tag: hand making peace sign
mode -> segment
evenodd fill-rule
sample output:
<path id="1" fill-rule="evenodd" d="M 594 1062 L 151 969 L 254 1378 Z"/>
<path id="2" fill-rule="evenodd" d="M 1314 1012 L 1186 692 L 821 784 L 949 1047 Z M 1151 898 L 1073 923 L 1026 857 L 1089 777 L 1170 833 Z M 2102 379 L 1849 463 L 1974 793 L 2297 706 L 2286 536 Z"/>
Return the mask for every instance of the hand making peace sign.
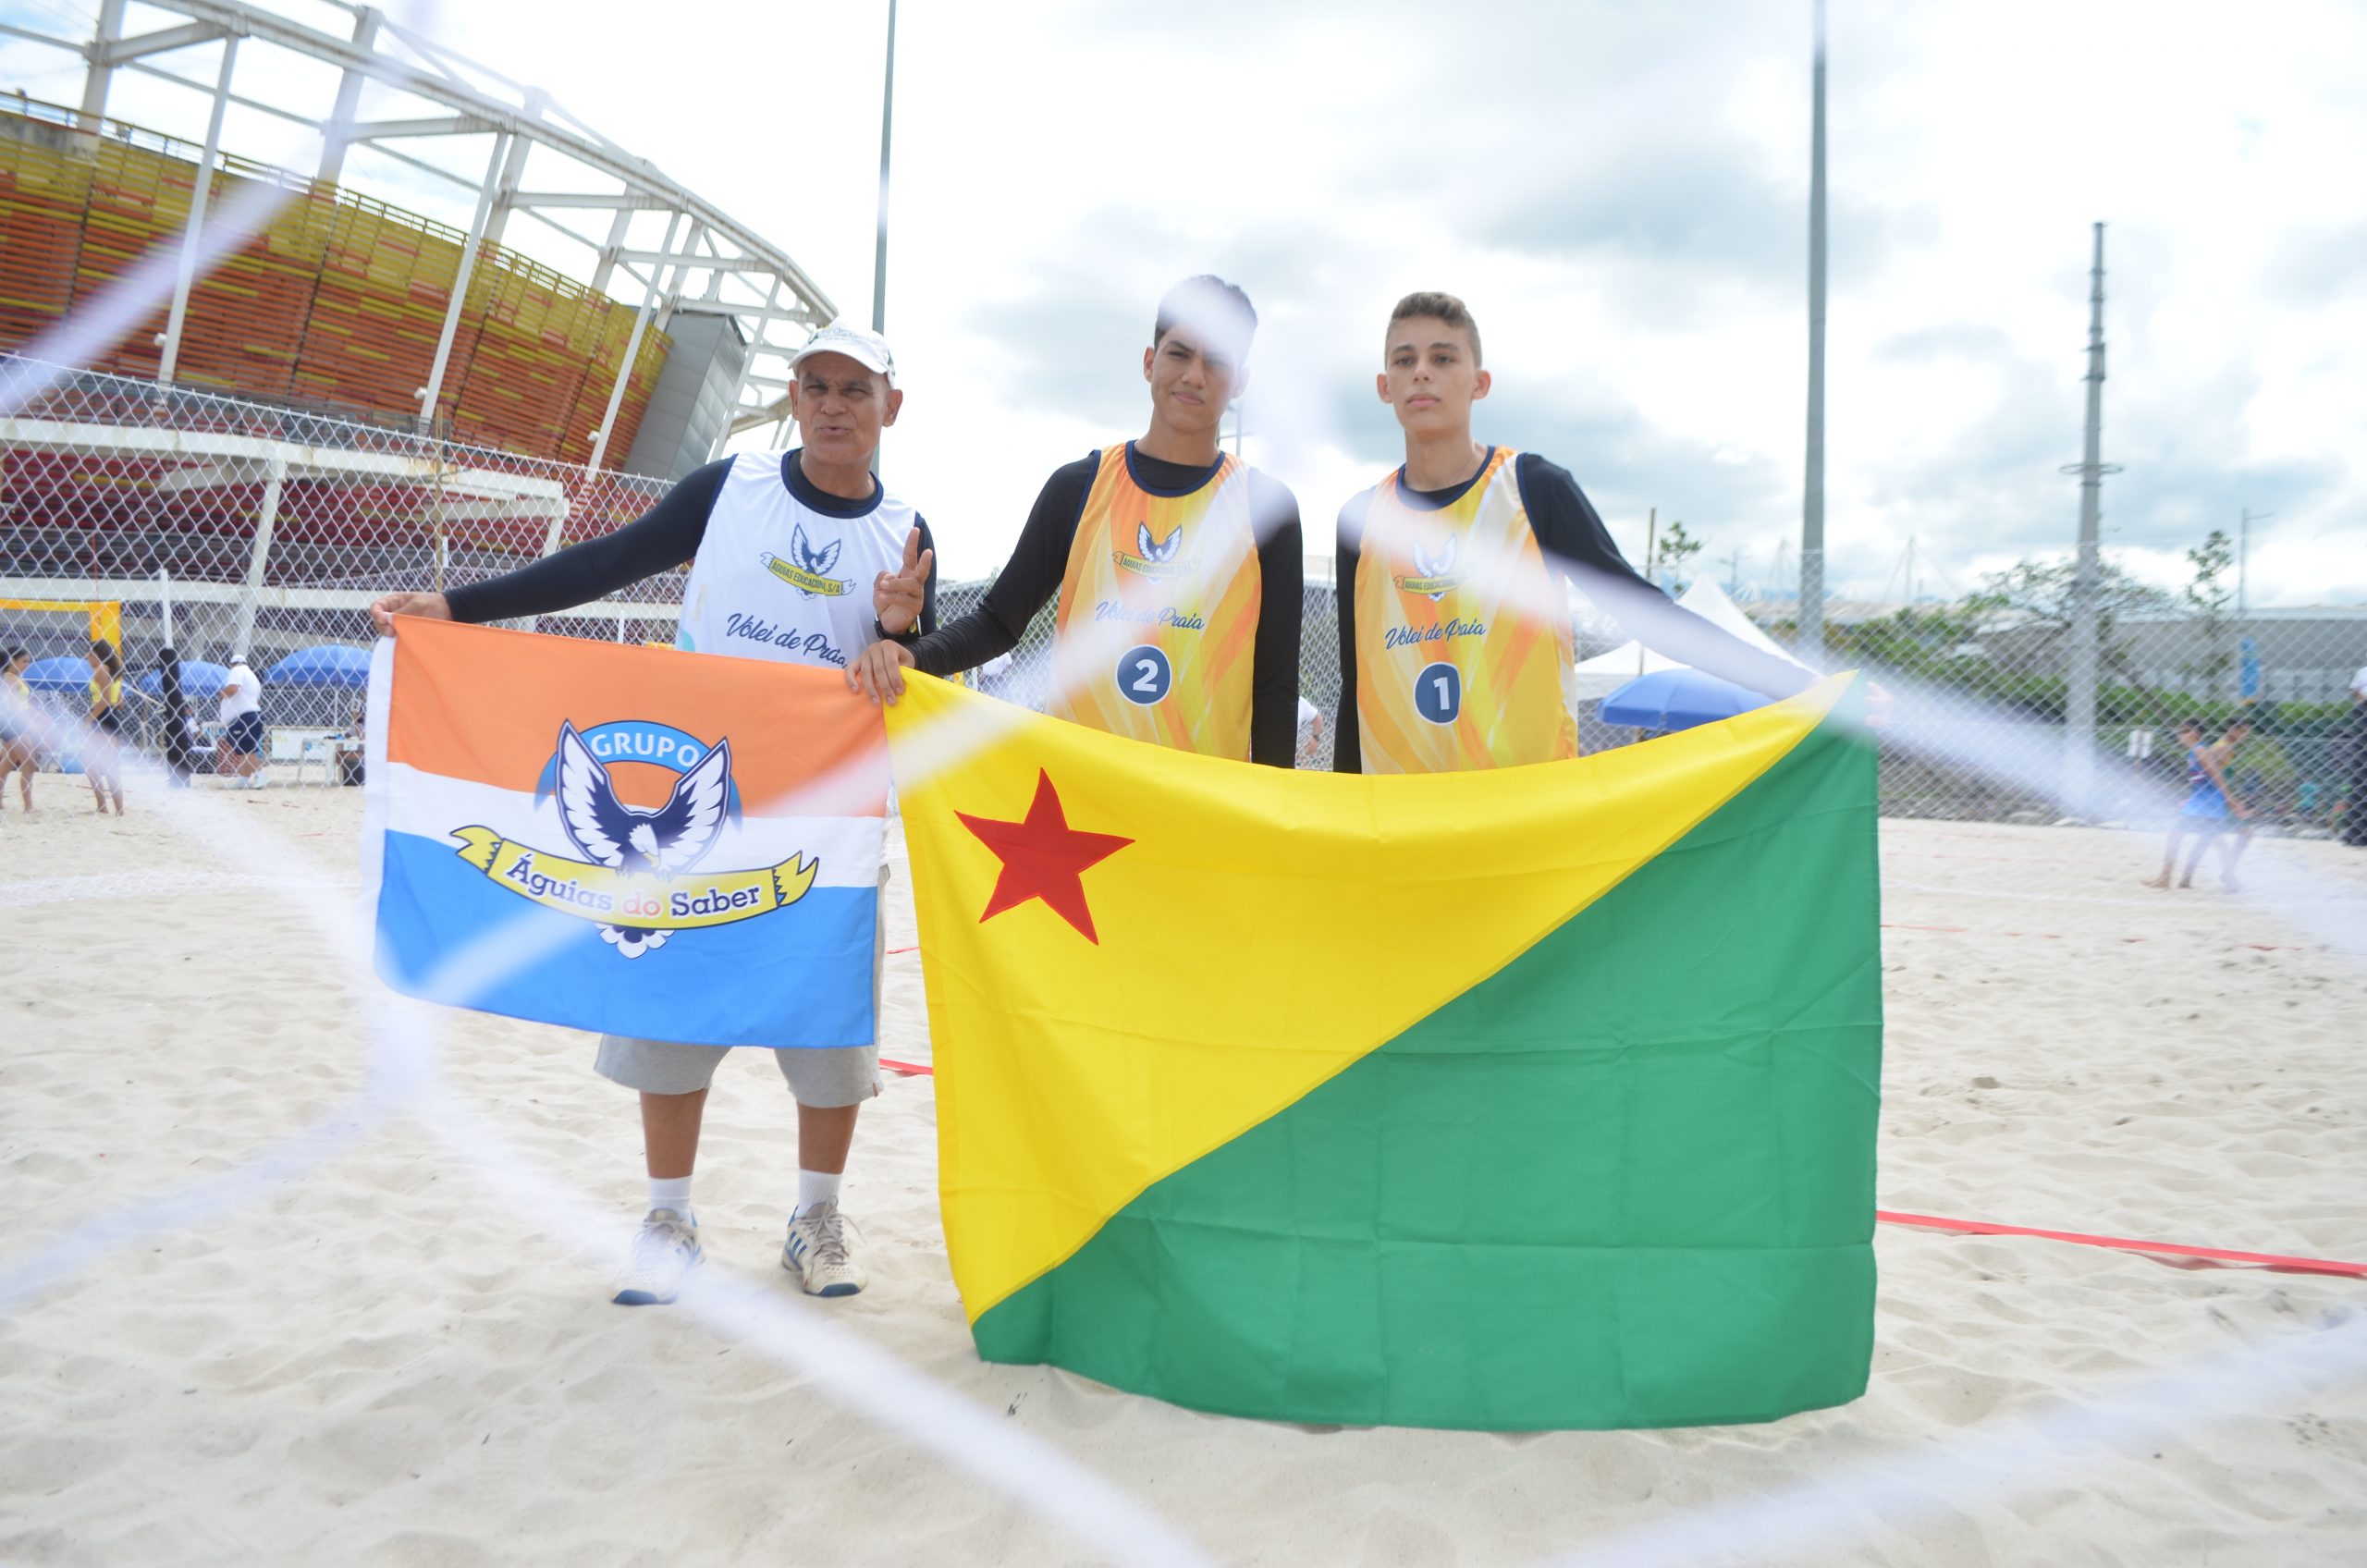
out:
<path id="1" fill-rule="evenodd" d="M 874 588 L 875 612 L 882 629 L 891 635 L 901 635 L 915 626 L 925 603 L 926 587 L 933 567 L 933 551 L 920 547 L 920 530 L 915 526 L 908 534 L 900 569 L 893 573 L 882 572 L 876 575 Z"/>

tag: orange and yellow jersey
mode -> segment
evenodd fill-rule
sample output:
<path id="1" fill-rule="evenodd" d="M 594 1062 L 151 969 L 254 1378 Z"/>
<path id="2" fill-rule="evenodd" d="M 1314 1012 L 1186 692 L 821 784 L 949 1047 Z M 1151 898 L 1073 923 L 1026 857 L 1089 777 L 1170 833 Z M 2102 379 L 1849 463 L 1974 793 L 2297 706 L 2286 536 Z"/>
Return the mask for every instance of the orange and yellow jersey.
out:
<path id="1" fill-rule="evenodd" d="M 1125 443 L 1104 447 L 1077 522 L 1059 594 L 1049 713 L 1103 730 L 1183 750 L 1246 761 L 1250 757 L 1255 637 L 1261 604 L 1261 578 L 1249 496 L 1250 471 L 1228 453 L 1204 483 L 1184 494 L 1152 489 L 1136 479 Z"/>
<path id="2" fill-rule="evenodd" d="M 1366 518 L 1353 586 L 1356 705 L 1363 772 L 1430 773 L 1523 765 L 1575 756 L 1578 751 L 1571 617 L 1564 608 L 1564 584 L 1548 568 L 1519 492 L 1514 450 L 1493 447 L 1479 474 L 1453 501 L 1434 510 L 1407 503 L 1401 469 L 1375 486 Z"/>

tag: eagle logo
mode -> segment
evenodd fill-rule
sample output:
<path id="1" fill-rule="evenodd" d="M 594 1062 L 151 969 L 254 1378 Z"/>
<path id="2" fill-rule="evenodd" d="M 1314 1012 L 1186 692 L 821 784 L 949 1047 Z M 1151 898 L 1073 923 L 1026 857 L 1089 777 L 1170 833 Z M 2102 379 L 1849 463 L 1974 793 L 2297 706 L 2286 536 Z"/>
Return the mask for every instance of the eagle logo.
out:
<path id="1" fill-rule="evenodd" d="M 1138 523 L 1138 546 L 1142 558 L 1147 561 L 1162 564 L 1174 561 L 1183 541 L 1184 528 L 1179 524 L 1163 543 L 1154 540 L 1147 520 Z"/>
<path id="2" fill-rule="evenodd" d="M 791 544 L 792 554 L 798 566 L 817 577 L 829 577 L 840 557 L 842 541 L 835 540 L 817 551 L 811 544 L 801 523 L 793 526 Z"/>
<path id="3" fill-rule="evenodd" d="M 667 803 L 649 811 L 630 805 L 619 799 L 610 774 L 570 722 L 563 721 L 558 748 L 556 795 L 564 831 L 588 862 L 625 872 L 669 877 L 690 871 L 712 850 L 728 814 L 730 770 L 730 741 L 724 738 L 697 764 L 681 775 Z M 603 925 L 601 934 L 629 958 L 663 944 L 668 932 Z"/>
<path id="4" fill-rule="evenodd" d="M 765 569 L 808 598 L 844 596 L 852 586 L 851 579 L 839 579 L 831 575 L 840 557 L 843 541 L 835 539 L 817 549 L 800 522 L 792 526 L 789 557 L 778 557 L 767 552 L 758 557 Z"/>
<path id="5" fill-rule="evenodd" d="M 1413 545 L 1412 553 L 1417 572 L 1425 576 L 1437 577 L 1448 575 L 1453 568 L 1456 553 L 1456 537 L 1451 533 L 1442 537 L 1439 550 L 1434 554 L 1425 549 L 1418 540 Z"/>
<path id="6" fill-rule="evenodd" d="M 1410 542 L 1410 555 L 1415 570 L 1413 575 L 1397 578 L 1397 584 L 1402 591 L 1424 594 L 1434 602 L 1441 600 L 1446 591 L 1457 585 L 1460 580 L 1454 570 L 1459 537 L 1454 532 L 1447 531 L 1437 535 L 1435 550 L 1426 547 L 1424 540 L 1418 535 Z"/>

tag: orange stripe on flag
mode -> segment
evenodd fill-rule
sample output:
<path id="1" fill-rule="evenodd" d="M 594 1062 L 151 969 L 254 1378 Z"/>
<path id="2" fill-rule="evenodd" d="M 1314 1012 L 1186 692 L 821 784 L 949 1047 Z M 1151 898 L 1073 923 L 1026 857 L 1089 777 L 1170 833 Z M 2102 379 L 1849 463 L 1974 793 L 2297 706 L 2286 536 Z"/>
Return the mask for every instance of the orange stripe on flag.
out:
<path id="1" fill-rule="evenodd" d="M 763 815 L 766 802 L 838 769 L 849 770 L 852 793 L 803 806 L 796 815 L 877 815 L 884 810 L 887 778 L 884 736 L 877 709 L 849 690 L 836 670 L 399 618 L 393 671 L 395 696 L 387 735 L 388 760 L 438 775 L 518 790 L 531 790 L 555 751 L 562 719 L 583 730 L 617 721 L 640 721 L 679 729 L 709 746 L 730 740 L 734 780 L 746 808 Z M 663 799 L 674 775 L 656 767 L 621 766 L 615 777 L 622 793 Z"/>

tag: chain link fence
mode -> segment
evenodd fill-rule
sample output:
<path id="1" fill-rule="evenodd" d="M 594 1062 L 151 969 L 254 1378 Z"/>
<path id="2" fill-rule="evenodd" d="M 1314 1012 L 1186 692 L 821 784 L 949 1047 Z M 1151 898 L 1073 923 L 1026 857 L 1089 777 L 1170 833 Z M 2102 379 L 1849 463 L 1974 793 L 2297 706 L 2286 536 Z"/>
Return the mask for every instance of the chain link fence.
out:
<path id="1" fill-rule="evenodd" d="M 127 670 L 123 735 L 141 753 L 160 755 L 172 725 L 195 726 L 200 772 L 207 766 L 226 665 L 242 655 L 260 677 L 275 781 L 336 782 L 361 718 L 372 599 L 391 588 L 452 586 L 504 572 L 567 543 L 607 532 L 641 514 L 664 490 L 657 481 L 452 442 L 386 423 L 0 356 L 0 646 L 31 655 L 23 676 L 40 721 L 43 766 L 79 770 L 75 723 L 88 706 L 89 644 L 102 635 L 119 648 Z M 671 636 L 667 582 L 644 584 L 649 604 L 590 606 L 566 629 L 618 636 Z M 168 712 L 161 667 L 168 648 L 178 656 L 185 712 Z"/>
<path id="2" fill-rule="evenodd" d="M 85 655 L 93 635 L 117 643 L 127 664 L 132 742 L 153 757 L 184 717 L 209 741 L 222 665 L 242 653 L 261 677 L 275 780 L 335 783 L 359 723 L 369 602 L 381 592 L 478 582 L 632 520 L 664 492 L 659 481 L 466 445 L 375 423 L 1 357 L 0 647 L 29 652 L 31 696 L 47 718 L 45 766 L 76 768 L 72 721 L 87 705 Z M 2084 748 L 2069 741 L 2064 676 L 2067 616 L 2006 594 L 1947 605 L 1837 606 L 1828 616 L 1828 667 L 1869 668 L 1899 700 L 1882 741 L 1883 809 L 1892 815 L 2051 823 L 2077 798 L 2089 819 L 2152 822 L 2186 789 L 2177 722 L 2194 717 L 2214 739 L 2238 715 L 2256 722 L 2232 769 L 2262 824 L 2303 835 L 2339 831 L 2351 802 L 2367 811 L 2367 719 L 2349 690 L 2367 659 L 2367 606 L 2236 612 L 2209 596 L 2137 596 L 2105 619 L 2095 738 Z M 1335 588 L 1326 557 L 1308 561 L 1300 666 L 1299 766 L 1329 767 L 1340 692 Z M 637 643 L 670 642 L 684 574 L 678 570 L 534 625 L 542 632 Z M 1048 606 L 1011 654 L 972 677 L 984 691 L 1040 708 L 1049 681 L 1052 614 Z M 1600 691 L 1580 701 L 1582 745 L 1593 752 L 1646 739 L 1650 729 L 1605 722 Z M 1572 610 L 1581 661 L 1620 647 L 1626 631 L 1578 604 Z M 1779 648 L 1793 645 L 1784 606 L 1731 606 Z M 168 646 L 180 657 L 187 715 L 166 713 L 158 666 Z M 987 582 L 942 585 L 940 610 L 950 619 L 978 606 Z"/>

